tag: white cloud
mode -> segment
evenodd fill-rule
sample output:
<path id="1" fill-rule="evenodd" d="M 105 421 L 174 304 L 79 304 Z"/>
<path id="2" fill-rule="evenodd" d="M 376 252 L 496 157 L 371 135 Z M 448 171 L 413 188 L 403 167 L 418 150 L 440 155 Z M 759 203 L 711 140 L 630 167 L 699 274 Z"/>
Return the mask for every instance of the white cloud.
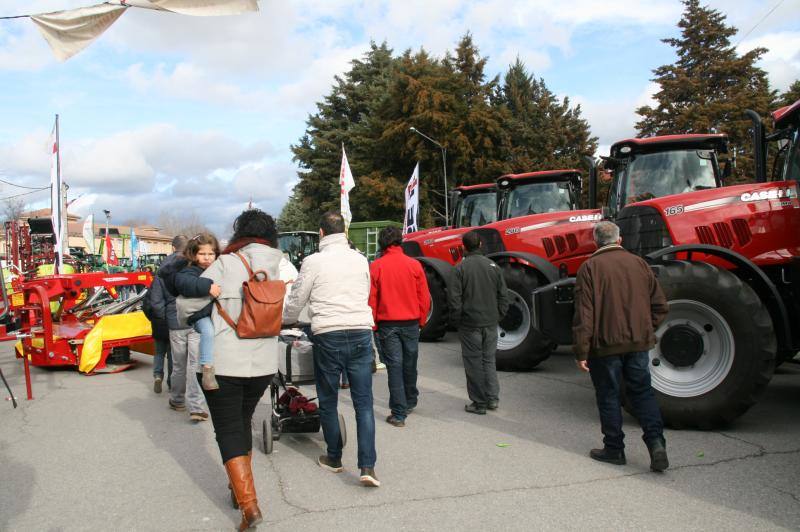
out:
<path id="1" fill-rule="evenodd" d="M 783 31 L 783 32 L 768 33 L 742 42 L 737 49 L 741 54 L 758 47 L 763 47 L 769 49 L 760 62 L 760 66 L 768 72 L 772 88 L 782 91 L 786 90 L 792 82 L 800 78 L 800 32 Z"/>
<path id="2" fill-rule="evenodd" d="M 104 138 L 71 139 L 67 144 L 62 138 L 62 176 L 70 186 L 70 197 L 86 194 L 76 206 L 77 211 L 85 214 L 93 209 L 111 208 L 120 220 L 127 218 L 149 218 L 153 223 L 160 212 L 192 208 L 208 223 L 220 227 L 230 213 L 240 209 L 250 198 L 277 213 L 287 198 L 292 184 L 296 179 L 296 168 L 289 163 L 271 160 L 277 153 L 267 142 L 244 144 L 215 131 L 186 131 L 169 124 L 154 124 L 133 130 L 118 132 Z M 36 131 L 11 144 L 0 144 L 1 173 L 4 179 L 30 186 L 46 185 L 49 181 L 50 159 L 47 147 L 48 131 Z M 2 190 L 3 197 L 20 191 L 4 186 Z"/>

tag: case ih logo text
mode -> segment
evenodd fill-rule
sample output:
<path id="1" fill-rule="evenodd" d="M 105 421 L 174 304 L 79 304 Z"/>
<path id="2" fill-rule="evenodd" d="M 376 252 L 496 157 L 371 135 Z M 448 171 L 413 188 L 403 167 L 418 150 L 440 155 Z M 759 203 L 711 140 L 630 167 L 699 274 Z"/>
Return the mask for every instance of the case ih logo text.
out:
<path id="1" fill-rule="evenodd" d="M 750 192 L 743 193 L 741 196 L 741 200 L 746 202 L 751 201 L 766 200 L 788 198 L 795 196 L 793 189 L 788 187 L 786 188 L 772 189 L 759 191 L 750 193 Z"/>
<path id="2" fill-rule="evenodd" d="M 569 222 L 581 222 L 594 221 L 598 221 L 602 220 L 602 214 L 596 214 L 582 215 L 572 216 L 569 218 Z"/>

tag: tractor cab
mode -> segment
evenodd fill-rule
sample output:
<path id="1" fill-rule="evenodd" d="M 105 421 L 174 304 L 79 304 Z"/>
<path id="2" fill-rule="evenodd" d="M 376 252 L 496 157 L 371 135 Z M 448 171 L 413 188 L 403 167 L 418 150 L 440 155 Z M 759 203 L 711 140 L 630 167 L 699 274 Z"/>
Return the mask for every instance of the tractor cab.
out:
<path id="1" fill-rule="evenodd" d="M 800 99 L 793 104 L 780 108 L 772 113 L 776 131 L 765 140 L 779 141 L 779 147 L 773 170 L 773 180 L 792 181 L 800 181 Z"/>
<path id="2" fill-rule="evenodd" d="M 609 157 L 605 158 L 606 168 L 613 171 L 613 182 L 609 192 L 608 206 L 613 217 L 627 205 L 661 197 L 721 187 L 723 183 L 723 175 L 729 172 L 728 165 L 722 173 L 717 159 L 717 153 L 727 153 L 727 136 L 723 134 L 688 134 L 624 140 L 612 145 Z"/>
<path id="3" fill-rule="evenodd" d="M 453 191 L 452 196 L 454 205 L 453 212 L 453 227 L 458 228 L 479 226 L 497 221 L 497 202 L 496 187 L 494 183 L 456 187 Z"/>
<path id="4" fill-rule="evenodd" d="M 500 177 L 497 181 L 501 193 L 500 197 L 499 216 L 501 220 L 536 214 L 542 214 L 577 210 L 580 195 L 581 183 L 581 173 L 577 170 L 551 170 L 516 174 L 508 174 Z"/>
<path id="5" fill-rule="evenodd" d="M 310 231 L 296 231 L 292 232 L 282 232 L 278 234 L 278 248 L 283 252 L 288 255 L 290 262 L 299 270 L 302 262 L 304 258 L 318 251 L 319 243 L 319 233 Z"/>

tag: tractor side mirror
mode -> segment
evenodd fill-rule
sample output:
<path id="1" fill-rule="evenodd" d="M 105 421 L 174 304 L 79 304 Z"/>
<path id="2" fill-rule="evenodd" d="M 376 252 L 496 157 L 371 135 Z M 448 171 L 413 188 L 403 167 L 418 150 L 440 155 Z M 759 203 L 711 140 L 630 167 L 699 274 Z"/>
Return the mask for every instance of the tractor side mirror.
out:
<path id="1" fill-rule="evenodd" d="M 732 170 L 733 164 L 731 159 L 727 159 L 729 160 L 726 160 L 723 168 L 722 177 L 723 182 L 730 178 L 732 174 Z"/>

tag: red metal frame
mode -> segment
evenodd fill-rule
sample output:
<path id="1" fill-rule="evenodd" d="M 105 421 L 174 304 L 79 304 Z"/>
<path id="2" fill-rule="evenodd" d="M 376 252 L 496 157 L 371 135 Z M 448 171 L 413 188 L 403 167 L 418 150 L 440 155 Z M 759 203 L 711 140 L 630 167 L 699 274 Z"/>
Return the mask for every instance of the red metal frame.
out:
<path id="1" fill-rule="evenodd" d="M 115 273 L 93 272 L 91 273 L 64 274 L 19 281 L 19 289 L 24 299 L 23 305 L 12 305 L 11 309 L 21 318 L 22 323 L 17 335 L 20 339 L 22 349 L 17 351 L 16 356 L 23 359 L 28 393 L 28 399 L 32 399 L 29 366 L 78 366 L 83 342 L 100 317 L 95 315 L 79 318 L 73 311 L 89 288 L 105 288 L 114 299 L 118 297 L 117 288 L 128 286 L 150 286 L 153 278 L 150 272 Z M 113 349 L 152 340 L 152 336 L 139 336 L 103 342 L 102 356 L 94 371 L 112 370 L 117 371 L 131 367 L 107 368 L 107 358 Z M 51 309 L 51 302 L 59 302 L 59 308 L 53 313 Z"/>

